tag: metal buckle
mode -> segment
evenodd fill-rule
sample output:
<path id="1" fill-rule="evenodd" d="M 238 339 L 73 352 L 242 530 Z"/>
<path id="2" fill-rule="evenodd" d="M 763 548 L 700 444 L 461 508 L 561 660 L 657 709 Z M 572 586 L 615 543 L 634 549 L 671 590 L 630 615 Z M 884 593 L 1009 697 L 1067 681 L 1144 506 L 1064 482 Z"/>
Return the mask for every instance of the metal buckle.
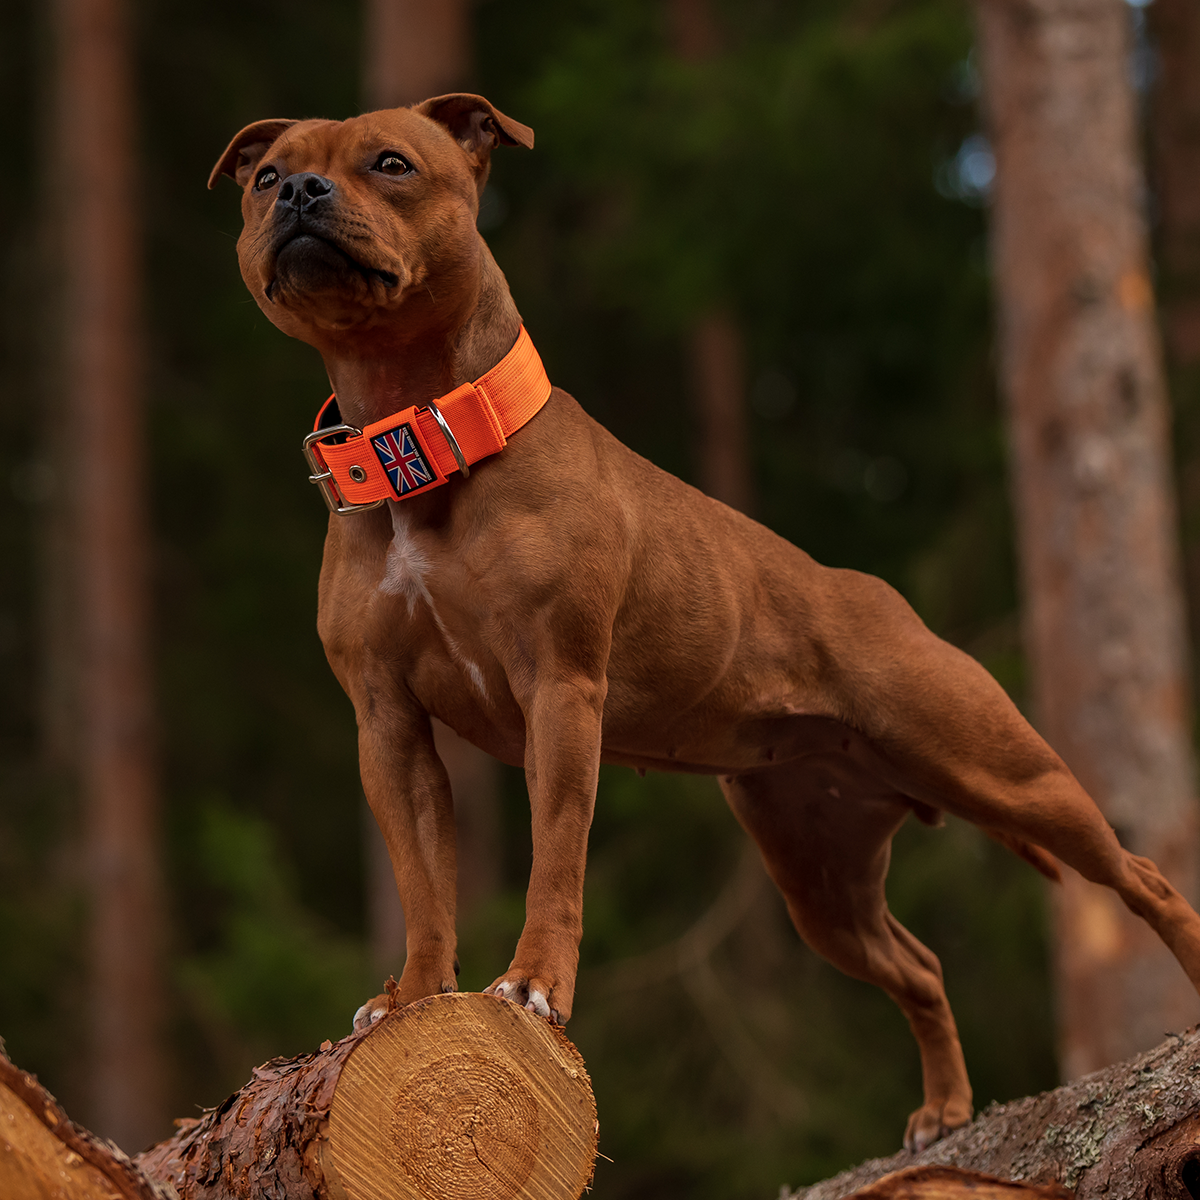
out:
<path id="1" fill-rule="evenodd" d="M 383 499 L 361 504 L 346 504 L 338 491 L 331 471 L 325 469 L 312 446 L 329 437 L 344 433 L 354 437 L 362 437 L 362 430 L 350 425 L 342 424 L 321 429 L 306 436 L 303 442 L 303 452 L 313 472 L 309 477 L 309 482 L 316 484 L 331 514 L 342 515 L 371 510 L 381 506 L 387 501 Z"/>
<path id="2" fill-rule="evenodd" d="M 469 478 L 470 472 L 468 464 L 452 431 L 437 405 L 431 401 L 424 407 L 432 414 L 440 428 L 448 445 L 454 456 L 463 478 Z"/>

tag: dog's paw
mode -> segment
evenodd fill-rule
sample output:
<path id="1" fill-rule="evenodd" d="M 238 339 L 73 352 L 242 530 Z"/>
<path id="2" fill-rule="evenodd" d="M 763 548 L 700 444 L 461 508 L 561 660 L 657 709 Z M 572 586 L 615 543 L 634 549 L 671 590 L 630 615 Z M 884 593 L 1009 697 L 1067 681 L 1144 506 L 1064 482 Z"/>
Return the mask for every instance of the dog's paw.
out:
<path id="1" fill-rule="evenodd" d="M 487 994 L 496 995 L 522 1006 L 529 1011 L 546 1018 L 556 1025 L 565 1025 L 570 1011 L 563 1013 L 557 1003 L 552 986 L 541 979 L 518 976 L 501 977 L 483 991 Z"/>
<path id="2" fill-rule="evenodd" d="M 363 1004 L 354 1014 L 353 1025 L 354 1032 L 358 1032 L 368 1027 L 383 1017 L 388 1011 L 389 996 L 385 993 Z"/>
<path id="3" fill-rule="evenodd" d="M 908 1121 L 904 1139 L 904 1148 L 918 1154 L 949 1133 L 970 1121 L 972 1113 L 969 1101 L 964 1103 L 952 1099 L 943 1104 L 927 1104 L 912 1113 Z"/>
<path id="4" fill-rule="evenodd" d="M 385 986 L 385 992 L 368 1001 L 356 1011 L 353 1021 L 354 1032 L 361 1031 L 396 1009 L 429 996 L 441 993 L 452 993 L 457 990 L 456 979 L 458 971 L 458 963 L 456 959 L 453 965 L 454 977 L 438 979 L 436 975 L 421 976 L 414 970 L 411 975 L 407 967 L 398 984 L 392 976 Z"/>

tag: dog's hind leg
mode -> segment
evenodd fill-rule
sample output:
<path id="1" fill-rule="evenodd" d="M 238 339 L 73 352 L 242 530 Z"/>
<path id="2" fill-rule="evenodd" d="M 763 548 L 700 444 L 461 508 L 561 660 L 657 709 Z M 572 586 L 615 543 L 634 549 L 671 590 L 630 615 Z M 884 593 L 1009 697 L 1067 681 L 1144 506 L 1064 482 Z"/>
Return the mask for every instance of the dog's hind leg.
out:
<path id="1" fill-rule="evenodd" d="M 959 815 L 1039 845 L 1092 882 L 1112 888 L 1132 912 L 1146 921 L 1173 953 L 1195 988 L 1200 992 L 1200 917 L 1151 860 L 1124 849 L 1102 813 L 1064 767 L 1027 783 L 1014 798 L 1000 809 L 978 797 L 950 806 Z"/>
<path id="2" fill-rule="evenodd" d="M 1028 724 L 996 681 L 973 659 L 933 635 L 894 591 L 880 581 L 834 572 L 834 594 L 846 616 L 840 638 L 855 650 L 838 659 L 836 706 L 843 721 L 862 732 L 881 757 L 875 769 L 908 794 L 1017 841 L 1043 848 L 1091 881 L 1113 888 L 1132 911 L 1145 919 L 1175 955 L 1194 986 L 1200 992 L 1200 918 L 1149 860 L 1124 851 L 1098 807 L 1058 756 Z"/>
<path id="3" fill-rule="evenodd" d="M 722 788 L 738 819 L 758 844 L 771 876 L 783 894 L 796 929 L 811 948 L 848 975 L 879 986 L 892 997 L 907 1018 L 920 1048 L 925 1102 L 910 1116 L 904 1139 L 908 1149 L 920 1150 L 972 1117 L 971 1090 L 955 1024 L 943 985 L 939 960 L 892 916 L 887 907 L 884 889 L 892 837 L 911 810 L 900 796 L 877 787 L 867 794 L 841 771 L 810 760 L 746 775 L 722 777 Z"/>

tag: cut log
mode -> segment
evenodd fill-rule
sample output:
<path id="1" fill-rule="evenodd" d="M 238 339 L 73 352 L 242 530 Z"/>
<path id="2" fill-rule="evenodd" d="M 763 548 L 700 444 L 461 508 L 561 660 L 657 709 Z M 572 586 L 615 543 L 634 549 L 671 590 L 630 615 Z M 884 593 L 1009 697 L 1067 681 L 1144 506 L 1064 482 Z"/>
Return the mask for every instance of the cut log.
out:
<path id="1" fill-rule="evenodd" d="M 884 1176 L 854 1194 L 853 1200 L 1074 1200 L 1071 1190 L 1053 1184 L 1036 1185 L 1006 1180 L 976 1172 L 951 1167 L 931 1166 L 918 1166 L 903 1169 Z"/>
<path id="2" fill-rule="evenodd" d="M 937 1200 L 965 1192 L 952 1182 L 954 1173 L 977 1172 L 1034 1187 L 1058 1186 L 1072 1189 L 1079 1200 L 1200 1200 L 1200 1025 L 1135 1058 L 1037 1096 L 990 1107 L 972 1123 L 916 1155 L 904 1151 L 889 1158 L 871 1160 L 836 1177 L 782 1196 L 787 1200 L 837 1200 L 852 1196 L 870 1200 Z M 952 1168 L 952 1173 L 936 1175 L 937 1187 L 921 1185 L 920 1174 L 903 1184 L 911 1169 Z"/>
<path id="3" fill-rule="evenodd" d="M 135 1162 L 147 1176 L 173 1185 L 181 1200 L 238 1200 L 261 1196 L 290 1200 L 577 1200 L 591 1179 L 598 1133 L 594 1099 L 581 1055 L 558 1029 L 511 1002 L 479 994 L 459 993 L 432 997 L 392 1011 L 368 1029 L 298 1058 L 273 1061 L 257 1069 L 251 1082 L 201 1119 L 183 1123 L 177 1135 L 138 1156 Z"/>
<path id="4" fill-rule="evenodd" d="M 4 1200 L 168 1200 L 169 1191 L 144 1176 L 114 1143 L 103 1141 L 72 1122 L 51 1094 L 32 1075 L 17 1068 L 4 1053 L 0 1039 L 0 1197 Z"/>
<path id="5" fill-rule="evenodd" d="M 598 1134 L 594 1097 L 582 1057 L 560 1030 L 509 1001 L 465 993 L 436 996 L 392 1011 L 367 1029 L 297 1059 L 275 1059 L 256 1070 L 252 1081 L 202 1118 L 178 1120 L 179 1133 L 129 1160 L 119 1148 L 74 1125 L 48 1092 L 0 1053 L 0 1200 L 427 1200 L 577 1200 L 591 1181 Z"/>

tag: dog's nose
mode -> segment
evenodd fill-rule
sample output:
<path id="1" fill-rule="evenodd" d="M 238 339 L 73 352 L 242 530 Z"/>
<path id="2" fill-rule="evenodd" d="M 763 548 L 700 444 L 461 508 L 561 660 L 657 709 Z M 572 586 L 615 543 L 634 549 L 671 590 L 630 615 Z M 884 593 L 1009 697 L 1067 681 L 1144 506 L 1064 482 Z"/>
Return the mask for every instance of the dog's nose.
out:
<path id="1" fill-rule="evenodd" d="M 310 208 L 334 192 L 334 184 L 330 179 L 313 172 L 301 172 L 287 177 L 281 185 L 275 203 L 299 210 Z"/>

